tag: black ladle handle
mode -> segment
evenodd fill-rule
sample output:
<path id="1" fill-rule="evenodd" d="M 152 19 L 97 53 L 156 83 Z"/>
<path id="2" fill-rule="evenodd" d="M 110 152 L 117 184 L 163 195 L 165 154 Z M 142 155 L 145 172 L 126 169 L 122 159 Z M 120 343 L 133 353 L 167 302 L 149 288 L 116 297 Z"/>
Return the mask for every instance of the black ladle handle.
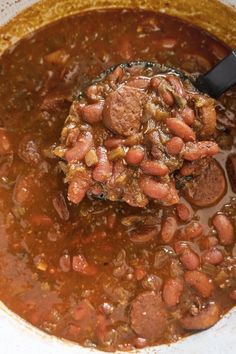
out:
<path id="1" fill-rule="evenodd" d="M 236 84 L 236 51 L 233 51 L 221 61 L 213 68 L 205 74 L 198 77 L 194 83 L 195 87 L 200 91 L 205 93 L 212 97 L 217 98 L 224 92 L 229 89 L 232 85 Z"/>

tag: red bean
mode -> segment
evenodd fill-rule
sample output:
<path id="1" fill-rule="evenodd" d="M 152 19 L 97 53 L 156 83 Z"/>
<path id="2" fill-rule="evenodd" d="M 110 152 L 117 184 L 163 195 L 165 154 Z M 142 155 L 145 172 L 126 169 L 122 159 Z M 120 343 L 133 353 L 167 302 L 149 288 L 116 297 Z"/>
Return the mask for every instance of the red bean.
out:
<path id="1" fill-rule="evenodd" d="M 202 258 L 203 263 L 207 263 L 215 265 L 221 264 L 224 259 L 222 252 L 216 248 L 213 248 L 203 253 Z"/>
<path id="2" fill-rule="evenodd" d="M 115 83 L 120 82 L 123 77 L 124 73 L 124 69 L 120 66 L 117 66 L 114 71 L 111 72 L 108 77 L 109 81 Z"/>
<path id="3" fill-rule="evenodd" d="M 195 221 L 191 223 L 184 228 L 184 235 L 189 239 L 193 239 L 199 237 L 203 232 L 203 227 L 199 222 L 195 222 Z"/>
<path id="4" fill-rule="evenodd" d="M 181 262 L 184 266 L 184 267 L 190 271 L 192 271 L 198 268 L 200 264 L 200 261 L 198 255 L 191 250 L 187 248 L 181 252 L 180 258 L 179 256 Z"/>
<path id="5" fill-rule="evenodd" d="M 168 187 L 168 186 L 159 182 L 151 178 L 145 177 L 140 181 L 140 187 L 144 194 L 149 197 L 155 199 L 161 200 L 167 196 L 169 192 Z"/>
<path id="6" fill-rule="evenodd" d="M 104 141 L 104 146 L 108 149 L 110 149 L 118 147 L 122 145 L 124 141 L 124 139 L 116 138 L 109 138 Z"/>
<path id="7" fill-rule="evenodd" d="M 130 239 L 133 243 L 137 244 L 141 244 L 149 242 L 155 238 L 158 235 L 159 231 L 158 229 L 153 229 L 151 230 L 146 232 L 140 233 L 136 233 L 132 235 L 131 235 Z"/>
<path id="8" fill-rule="evenodd" d="M 212 222 L 217 231 L 219 239 L 220 239 L 220 243 L 224 245 L 230 245 L 233 243 L 234 239 L 234 229 L 232 224 L 229 218 L 225 215 L 221 214 L 217 214 L 213 219 Z"/>
<path id="9" fill-rule="evenodd" d="M 145 269 L 139 267 L 134 269 L 134 273 L 135 279 L 139 281 L 143 279 L 145 278 L 143 277 L 145 277 L 147 273 Z"/>
<path id="10" fill-rule="evenodd" d="M 174 105 L 174 99 L 172 93 L 167 90 L 160 84 L 158 87 L 158 93 L 166 105 L 171 107 L 172 106 Z"/>
<path id="11" fill-rule="evenodd" d="M 171 155 L 178 155 L 181 151 L 184 145 L 183 140 L 181 138 L 177 137 L 174 137 L 167 141 L 166 146 L 167 153 Z"/>
<path id="12" fill-rule="evenodd" d="M 167 81 L 173 86 L 175 91 L 176 91 L 176 93 L 182 97 L 184 97 L 186 96 L 186 92 L 180 79 L 180 78 L 174 75 L 167 75 L 166 78 Z"/>
<path id="13" fill-rule="evenodd" d="M 199 293 L 202 297 L 206 298 L 210 297 L 214 289 L 214 288 L 211 278 L 210 280 L 206 274 L 201 272 L 201 271 L 194 270 L 192 271 L 186 271 L 184 277 L 185 277 L 185 281 Z"/>
<path id="14" fill-rule="evenodd" d="M 11 152 L 12 150 L 12 145 L 10 139 L 9 134 L 6 129 L 2 128 L 0 128 L 0 155 L 5 155 Z"/>
<path id="15" fill-rule="evenodd" d="M 193 143 L 187 143 L 183 152 L 183 158 L 189 161 L 193 161 L 202 158 L 215 155 L 219 152 L 219 148 L 217 144 L 217 143 L 210 141 L 199 141 L 201 142 Z"/>
<path id="16" fill-rule="evenodd" d="M 152 78 L 150 82 L 150 86 L 155 90 L 157 90 L 159 86 L 160 85 L 162 80 L 163 80 L 161 76 L 156 76 L 152 77 Z"/>
<path id="17" fill-rule="evenodd" d="M 167 216 L 169 217 L 165 218 L 162 227 L 161 232 L 161 236 L 164 243 L 170 243 L 172 240 L 174 236 L 177 229 L 177 222 L 175 217 L 173 216 Z"/>
<path id="18" fill-rule="evenodd" d="M 68 192 L 68 199 L 72 202 L 76 204 L 79 204 L 85 196 L 87 191 L 89 188 L 89 182 L 87 178 L 85 177 L 76 177 L 69 183 Z"/>
<path id="19" fill-rule="evenodd" d="M 160 162 L 156 161 L 148 160 L 146 160 L 141 163 L 141 168 L 144 173 L 147 174 L 155 176 L 165 176 L 169 171 L 168 167 L 164 164 Z"/>
<path id="20" fill-rule="evenodd" d="M 218 244 L 219 242 L 217 238 L 213 236 L 207 236 L 209 237 L 204 237 L 202 241 L 201 239 L 201 244 L 204 249 L 210 249 Z"/>
<path id="21" fill-rule="evenodd" d="M 167 126 L 171 132 L 172 133 L 181 138 L 185 141 L 194 141 L 196 140 L 196 136 L 194 132 L 189 126 L 179 119 L 177 118 L 167 118 L 166 120 L 166 124 Z"/>
<path id="22" fill-rule="evenodd" d="M 104 106 L 104 101 L 100 101 L 100 102 L 88 105 L 83 107 L 82 110 L 82 115 L 84 120 L 89 123 L 92 124 L 100 122 L 102 119 L 102 114 Z"/>
<path id="23" fill-rule="evenodd" d="M 185 316 L 185 317 L 180 320 L 182 327 L 188 330 L 203 330 L 208 328 L 214 325 L 220 318 L 221 313 L 219 305 L 211 302 L 212 303 L 209 303 L 208 307 L 201 310 L 200 313 L 194 316 L 190 315 Z"/>
<path id="24" fill-rule="evenodd" d="M 189 176 L 193 174 L 196 168 L 197 167 L 193 164 L 188 162 L 185 162 L 182 167 L 179 171 L 182 176 Z"/>
<path id="25" fill-rule="evenodd" d="M 145 153 L 144 154 L 144 149 L 140 146 L 134 146 L 136 147 L 131 147 L 128 151 L 125 158 L 127 163 L 133 165 L 139 165 L 142 161 L 144 157 Z"/>
<path id="26" fill-rule="evenodd" d="M 181 115 L 185 123 L 190 126 L 194 123 L 196 116 L 195 118 L 195 114 L 193 110 L 189 107 L 185 107 L 181 113 Z"/>
<path id="27" fill-rule="evenodd" d="M 176 205 L 177 214 L 179 218 L 183 221 L 188 221 L 190 219 L 191 215 L 189 208 L 184 204 L 182 203 L 180 203 Z"/>
<path id="28" fill-rule="evenodd" d="M 168 279 L 167 279 L 164 285 L 163 292 L 163 299 L 166 305 L 170 307 L 175 306 L 179 303 L 181 295 L 183 291 L 183 280 L 179 278 L 170 278 Z"/>
<path id="29" fill-rule="evenodd" d="M 70 149 L 66 151 L 65 155 L 65 159 L 70 163 L 75 163 L 82 160 L 85 156 L 88 151 L 92 148 L 93 144 L 93 137 L 91 133 L 90 132 L 86 132 L 82 134 L 77 141 L 75 146 Z"/>
<path id="30" fill-rule="evenodd" d="M 166 197 L 163 197 L 162 201 L 165 206 L 170 206 L 178 203 L 179 201 L 179 196 L 175 186 L 175 184 L 174 182 L 170 182 L 168 186 L 168 193 Z"/>
<path id="31" fill-rule="evenodd" d="M 107 155 L 107 151 L 106 149 L 102 147 L 98 147 L 97 149 L 98 163 L 94 169 L 93 172 L 93 179 L 98 182 L 105 182 L 112 174 L 112 165 L 109 161 Z"/>
<path id="32" fill-rule="evenodd" d="M 143 76 L 145 77 L 139 76 L 135 77 L 134 77 L 127 82 L 127 86 L 134 87 L 140 89 L 147 89 L 150 83 L 150 78 Z"/>

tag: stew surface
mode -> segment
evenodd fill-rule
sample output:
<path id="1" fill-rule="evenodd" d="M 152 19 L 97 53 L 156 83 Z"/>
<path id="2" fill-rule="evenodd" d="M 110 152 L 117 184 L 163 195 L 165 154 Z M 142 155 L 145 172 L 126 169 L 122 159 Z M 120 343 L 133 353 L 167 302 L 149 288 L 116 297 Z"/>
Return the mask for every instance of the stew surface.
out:
<path id="1" fill-rule="evenodd" d="M 111 66 L 133 60 L 154 61 L 192 73 L 205 72 L 229 52 L 229 48 L 202 30 L 163 14 L 126 9 L 87 12 L 55 22 L 22 40 L 3 54 L 0 60 L 0 194 L 0 298 L 8 307 L 34 325 L 48 333 L 75 341 L 83 345 L 109 351 L 134 349 L 156 344 L 173 342 L 182 337 L 212 326 L 236 303 L 236 258 L 235 235 L 236 207 L 236 167 L 235 134 L 236 94 L 234 89 L 224 94 L 216 105 L 217 129 L 209 139 L 220 147 L 220 152 L 213 157 L 204 155 L 198 162 L 192 161 L 182 166 L 176 185 L 180 200 L 177 205 L 168 206 L 150 200 L 145 208 L 132 207 L 126 203 L 101 200 L 85 197 L 78 206 L 67 200 L 67 186 L 64 182 L 65 166 L 55 157 L 54 152 L 59 143 L 61 132 L 73 101 L 90 84 L 92 79 Z"/>

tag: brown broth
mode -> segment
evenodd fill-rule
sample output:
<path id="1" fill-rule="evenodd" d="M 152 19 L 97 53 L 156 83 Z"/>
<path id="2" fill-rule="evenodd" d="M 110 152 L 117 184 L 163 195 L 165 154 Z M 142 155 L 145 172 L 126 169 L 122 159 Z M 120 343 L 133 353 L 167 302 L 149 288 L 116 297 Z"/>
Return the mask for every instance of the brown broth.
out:
<path id="1" fill-rule="evenodd" d="M 137 215 L 145 221 L 160 225 L 164 216 L 174 213 L 174 207 L 167 209 L 151 203 L 145 210 L 136 209 L 121 203 L 85 200 L 77 207 L 67 202 L 70 215 L 68 220 L 62 220 L 53 206 L 52 199 L 62 191 L 66 196 L 66 186 L 63 182 L 63 175 L 58 168 L 58 161 L 48 157 L 48 148 L 58 142 L 62 126 L 68 113 L 68 106 L 60 106 L 47 112 L 40 108 L 45 97 L 74 97 L 98 74 L 112 65 L 131 60 L 144 60 L 155 61 L 191 72 L 205 72 L 229 52 L 229 48 L 200 29 L 173 17 L 157 13 L 134 10 L 106 10 L 83 13 L 57 21 L 28 36 L 4 53 L 0 59 L 0 122 L 10 133 L 13 144 L 13 161 L 11 167 L 4 172 L 0 180 L 1 197 L 0 202 L 1 233 L 0 238 L 0 299 L 12 310 L 39 328 L 51 334 L 73 340 L 87 346 L 96 346 L 102 350 L 131 349 L 138 346 L 135 341 L 137 337 L 129 325 L 129 304 L 137 295 L 145 290 L 142 284 L 133 274 L 135 268 L 144 268 L 146 273 L 157 275 L 164 280 L 169 277 L 169 267 L 158 270 L 153 267 L 155 253 L 164 245 L 160 237 L 140 246 L 129 240 L 130 229 L 121 222 L 125 216 Z M 235 270 L 229 271 L 230 266 L 235 267 L 231 246 L 224 247 L 225 259 L 223 264 L 212 269 L 214 278 L 223 268 L 228 275 L 230 284 L 216 282 L 215 290 L 210 300 L 221 304 L 223 314 L 233 306 L 233 301 L 229 296 L 230 289 L 235 289 Z M 227 194 L 215 205 L 206 209 L 193 209 L 193 219 L 202 222 L 205 235 L 212 231 L 211 217 L 222 208 L 235 224 L 236 216 L 236 200 L 228 182 Z M 100 314 L 102 303 L 109 303 L 120 315 L 112 319 L 102 314 L 97 321 L 101 323 L 96 330 L 81 330 L 73 313 L 83 298 L 93 306 L 92 316 Z M 174 309 L 169 310 L 168 316 L 169 326 L 161 338 L 145 345 L 172 342 L 190 333 L 179 326 L 180 305 L 186 311 L 188 304 L 184 300 Z M 67 273 L 60 268 L 60 258 L 65 254 L 73 257 L 81 253 L 96 270 L 96 275 L 82 275 L 70 269 Z M 41 161 L 35 164 L 25 162 L 18 154 L 19 144 L 25 136 L 37 143 Z M 220 126 L 217 139 L 222 139 L 223 134 L 230 141 L 227 149 L 222 150 L 217 158 L 223 168 L 228 154 L 235 151 L 234 124 Z M 27 201 L 21 205 L 14 202 L 14 186 L 25 176 L 30 176 L 25 187 L 30 192 Z M 114 260 L 121 250 L 125 250 L 127 263 L 132 270 L 128 270 L 123 277 L 114 276 Z M 221 98 L 228 109 L 228 115 L 234 117 L 236 110 L 235 90 L 231 90 Z M 62 48 L 68 56 L 65 63 L 54 64 L 46 61 L 45 56 Z M 78 322 L 86 328 L 88 321 L 87 317 Z M 114 295 L 115 289 L 123 294 Z M 186 223 L 179 222 L 179 229 Z M 114 216 L 115 222 L 109 225 Z"/>

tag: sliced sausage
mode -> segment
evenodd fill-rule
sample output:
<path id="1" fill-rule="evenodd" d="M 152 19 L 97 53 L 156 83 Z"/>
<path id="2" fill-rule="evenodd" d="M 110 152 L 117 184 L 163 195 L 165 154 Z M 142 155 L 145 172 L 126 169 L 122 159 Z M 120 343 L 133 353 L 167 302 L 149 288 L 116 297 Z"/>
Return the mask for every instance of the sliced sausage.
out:
<path id="1" fill-rule="evenodd" d="M 218 214 L 213 218 L 212 222 L 217 231 L 219 239 L 220 239 L 220 243 L 224 245 L 229 245 L 233 243 L 234 239 L 234 230 L 233 225 L 229 218 L 226 215 L 222 214 Z"/>
<path id="2" fill-rule="evenodd" d="M 105 126 L 113 132 L 119 134 L 123 136 L 129 136 L 135 133 L 139 132 L 140 127 L 141 123 L 141 118 L 143 109 L 143 105 L 146 100 L 146 94 L 141 90 L 129 87 L 121 87 L 115 91 L 111 92 L 106 98 L 103 113 L 103 121 Z"/>
<path id="3" fill-rule="evenodd" d="M 180 322 L 183 328 L 189 330 L 203 330 L 208 328 L 212 326 L 220 319 L 221 311 L 221 310 L 218 304 L 214 303 L 211 302 L 208 306 L 200 311 L 200 313 L 194 316 L 190 315 L 186 315 L 185 317 L 180 320 Z"/>
<path id="4" fill-rule="evenodd" d="M 235 194 L 236 194 L 236 153 L 234 153 L 229 155 L 228 155 L 226 163 L 226 168 L 230 183 L 232 189 Z"/>
<path id="5" fill-rule="evenodd" d="M 224 172 L 222 168 L 220 167 L 219 163 L 212 159 L 209 164 L 206 168 L 202 169 L 202 173 L 198 176 L 197 176 L 191 181 L 187 183 L 183 191 L 184 192 L 184 196 L 192 205 L 200 207 L 207 207 L 216 203 L 222 198 L 226 191 L 226 182 Z"/>
<path id="6" fill-rule="evenodd" d="M 160 338 L 166 328 L 166 313 L 163 302 L 160 295 L 152 292 L 144 292 L 137 296 L 133 302 L 131 307 L 130 318 L 131 322 L 131 326 L 134 332 L 138 335 L 153 342 Z"/>

